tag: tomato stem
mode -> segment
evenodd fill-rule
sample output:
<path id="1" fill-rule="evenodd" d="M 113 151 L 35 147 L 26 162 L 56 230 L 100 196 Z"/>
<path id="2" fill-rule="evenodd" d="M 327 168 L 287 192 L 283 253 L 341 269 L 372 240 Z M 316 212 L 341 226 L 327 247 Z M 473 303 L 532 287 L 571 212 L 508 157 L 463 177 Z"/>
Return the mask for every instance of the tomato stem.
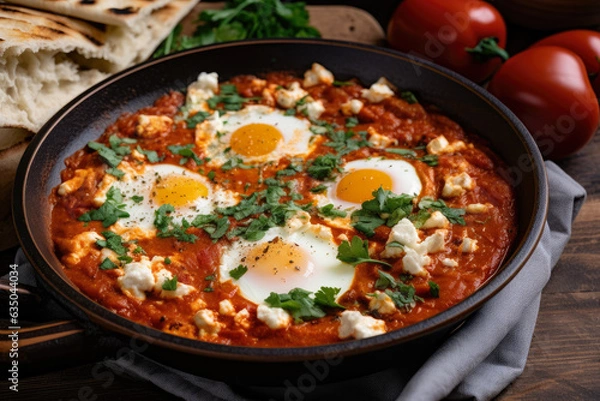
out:
<path id="1" fill-rule="evenodd" d="M 504 49 L 498 46 L 498 38 L 494 37 L 486 37 L 479 42 L 475 47 L 471 48 L 465 48 L 465 51 L 472 54 L 478 61 L 482 62 L 486 61 L 495 57 L 500 57 L 504 61 L 508 60 L 509 56 L 508 52 Z"/>

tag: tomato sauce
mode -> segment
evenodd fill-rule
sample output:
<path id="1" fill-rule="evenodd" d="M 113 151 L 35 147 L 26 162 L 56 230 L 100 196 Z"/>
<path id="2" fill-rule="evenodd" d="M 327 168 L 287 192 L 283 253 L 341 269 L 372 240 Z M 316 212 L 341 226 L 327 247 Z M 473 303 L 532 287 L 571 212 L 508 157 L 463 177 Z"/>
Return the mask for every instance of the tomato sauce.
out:
<path id="1" fill-rule="evenodd" d="M 429 255 L 432 261 L 426 267 L 429 277 L 412 276 L 406 281 L 421 299 L 409 310 L 399 308 L 395 313 L 382 315 L 369 310 L 369 295 L 377 290 L 378 271 L 383 270 L 395 277 L 405 275 L 401 259 L 390 260 L 392 267 L 385 269 L 373 262 L 356 265 L 353 285 L 337 301 L 348 309 L 359 310 L 384 321 L 389 332 L 431 317 L 460 302 L 473 293 L 493 275 L 508 253 L 516 232 L 515 196 L 510 186 L 497 172 L 504 164 L 479 138 L 465 133 L 461 127 L 434 108 L 393 96 L 378 103 L 366 102 L 356 117 L 359 123 L 351 129 L 357 132 L 373 129 L 381 135 L 396 140 L 394 147 L 414 149 L 418 158 L 387 153 L 382 148 L 362 147 L 343 156 L 344 162 L 380 156 L 404 160 L 413 164 L 424 187 L 418 197 L 440 198 L 446 178 L 460 171 L 468 174 L 476 184 L 472 190 L 445 200 L 449 207 L 465 209 L 472 204 L 489 204 L 486 213 L 464 213 L 465 225 L 450 224 L 444 250 Z M 339 310 L 328 311 L 325 317 L 296 322 L 283 329 L 272 330 L 256 317 L 257 305 L 245 299 L 233 281 L 220 281 L 218 268 L 220 256 L 233 240 L 226 237 L 214 241 L 201 228 L 189 227 L 186 231 L 198 237 L 193 244 L 173 238 L 141 237 L 135 242 L 149 259 L 155 256 L 177 255 L 177 262 L 167 266 L 180 282 L 198 289 L 184 296 L 166 299 L 153 292 L 147 292 L 145 300 L 137 299 L 123 292 L 117 281 L 122 269 L 100 269 L 100 248 L 92 242 L 82 245 L 79 252 L 73 241 L 79 234 L 92 231 L 100 234 L 108 230 L 100 221 L 81 222 L 79 217 L 98 206 L 92 201 L 106 174 L 106 165 L 96 152 L 86 147 L 67 159 L 61 177 L 63 182 L 74 179 L 77 170 L 88 170 L 79 188 L 63 196 L 56 188 L 50 198 L 53 208 L 51 229 L 57 255 L 62 259 L 66 275 L 84 294 L 113 312 L 139 323 L 176 335 L 224 344 L 265 347 L 306 346 L 338 342 Z M 108 146 L 110 135 L 137 139 L 131 150 L 139 146 L 146 151 L 156 151 L 164 164 L 180 165 L 182 157 L 166 150 L 169 145 L 195 144 L 194 128 L 189 128 L 181 115 L 186 99 L 184 93 L 172 92 L 158 99 L 153 105 L 123 116 L 107 128 L 98 142 Z M 182 167 L 209 176 L 225 188 L 246 195 L 267 188 L 263 181 L 290 165 L 292 158 L 284 157 L 278 161 L 265 164 L 260 168 L 223 170 L 200 165 L 190 157 Z M 341 105 L 353 98 L 360 98 L 364 87 L 355 80 L 340 86 L 320 84 L 306 89 L 311 97 L 322 101 L 325 108 L 319 120 L 344 127 L 347 117 L 340 112 Z M 200 309 L 219 310 L 219 302 L 229 299 L 237 311 L 245 309 L 249 312 L 241 324 L 234 315 L 219 315 L 220 329 L 216 335 L 202 336 L 192 317 Z M 141 137 L 135 133 L 138 119 L 142 115 L 169 116 L 175 123 L 166 133 L 151 137 Z M 254 76 L 239 76 L 230 80 L 241 96 L 255 99 L 250 102 L 275 106 L 273 99 L 264 96 L 264 85 L 258 85 Z M 425 145 L 442 135 L 450 142 L 462 141 L 468 145 L 459 151 L 439 154 L 434 167 L 416 159 L 426 155 Z M 309 189 L 320 183 L 303 171 L 299 171 L 289 178 L 296 180 L 296 191 L 306 196 L 296 202 L 303 206 L 310 202 Z M 382 252 L 391 229 L 382 225 L 369 240 L 373 258 Z M 262 78 L 271 86 L 286 86 L 301 79 L 286 73 L 271 73 Z M 351 227 L 335 227 L 331 228 L 335 238 L 351 238 L 358 233 Z M 332 149 L 317 138 L 315 148 L 308 158 L 331 153 Z M 460 247 L 465 236 L 477 240 L 476 252 L 461 252 Z M 439 297 L 431 296 L 430 280 L 439 285 Z M 327 224 L 326 220 L 316 214 L 311 214 L 313 224 Z M 450 267 L 442 262 L 446 259 L 456 260 L 458 266 Z M 434 233 L 434 228 L 419 230 L 423 237 Z M 198 147 L 191 147 L 201 159 L 205 156 Z M 230 217 L 231 228 L 241 223 Z M 141 255 L 130 252 L 130 256 L 136 261 Z M 130 153 L 123 160 L 135 161 Z"/>

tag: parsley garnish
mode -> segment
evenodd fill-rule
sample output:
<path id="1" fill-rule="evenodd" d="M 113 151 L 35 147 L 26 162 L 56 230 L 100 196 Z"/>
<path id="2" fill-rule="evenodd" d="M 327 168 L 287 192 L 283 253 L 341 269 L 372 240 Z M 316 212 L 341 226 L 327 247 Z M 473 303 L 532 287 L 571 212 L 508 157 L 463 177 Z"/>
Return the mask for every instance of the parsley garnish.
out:
<path id="1" fill-rule="evenodd" d="M 243 159 L 242 159 L 238 157 L 233 157 L 221 166 L 222 171 L 228 171 L 234 169 L 232 168 L 250 169 L 255 167 L 253 166 L 252 166 L 244 164 Z"/>
<path id="2" fill-rule="evenodd" d="M 237 268 L 233 269 L 229 272 L 229 275 L 236 280 L 239 280 L 248 270 L 249 269 L 245 266 L 240 264 Z"/>
<path id="3" fill-rule="evenodd" d="M 325 217 L 333 218 L 340 217 L 346 217 L 347 213 L 347 212 L 335 208 L 335 205 L 331 204 L 329 204 L 317 209 L 319 213 L 320 214 Z"/>
<path id="4" fill-rule="evenodd" d="M 360 209 L 352 213 L 352 226 L 369 237 L 373 235 L 376 228 L 384 224 L 391 227 L 403 218 L 408 216 L 412 212 L 413 206 L 413 197 L 405 194 L 397 195 L 381 187 L 373 193 L 374 199 L 363 202 Z"/>
<path id="5" fill-rule="evenodd" d="M 132 196 L 131 197 L 131 198 L 134 202 L 139 204 L 140 203 L 144 200 L 144 197 L 142 196 L 134 195 Z"/>
<path id="6" fill-rule="evenodd" d="M 354 236 L 350 242 L 344 240 L 338 247 L 337 259 L 341 261 L 355 266 L 362 263 L 367 263 L 367 262 L 380 264 L 386 266 L 391 267 L 391 265 L 383 261 L 370 258 L 368 251 L 368 240 L 363 241 L 360 237 Z"/>
<path id="7" fill-rule="evenodd" d="M 411 285 L 407 284 L 400 280 L 396 280 L 393 276 L 383 271 L 379 270 L 379 278 L 376 282 L 375 287 L 384 291 L 394 302 L 397 307 L 408 311 L 414 307 L 417 302 L 423 302 L 422 298 L 416 295 L 415 288 Z"/>
<path id="8" fill-rule="evenodd" d="M 122 256 L 126 255 L 128 250 L 124 245 L 123 238 L 119 235 L 111 231 L 105 231 L 101 234 L 106 238 L 103 240 L 97 240 L 95 244 L 103 248 L 107 248 L 115 252 L 117 255 Z"/>
<path id="9" fill-rule="evenodd" d="M 310 189 L 310 192 L 315 193 L 320 193 L 324 192 L 329 188 L 325 185 L 321 184 L 321 185 L 316 186 Z"/>
<path id="10" fill-rule="evenodd" d="M 413 104 L 418 103 L 418 99 L 416 97 L 413 92 L 406 90 L 408 91 L 403 91 L 400 93 L 400 97 L 404 100 L 410 104 Z"/>
<path id="11" fill-rule="evenodd" d="M 260 100 L 260 98 L 244 98 L 238 94 L 237 87 L 233 84 L 221 84 L 219 95 L 215 95 L 207 100 L 207 103 L 210 108 L 214 110 L 218 109 L 218 104 L 223 104 L 223 109 L 229 111 L 236 111 L 241 109 L 244 102 L 256 100 Z"/>
<path id="12" fill-rule="evenodd" d="M 347 128 L 351 128 L 356 127 L 359 123 L 358 119 L 355 117 L 348 117 L 347 119 L 346 117 L 345 125 Z"/>
<path id="13" fill-rule="evenodd" d="M 149 162 L 154 163 L 158 162 L 162 160 L 158 155 L 156 151 L 152 150 L 146 150 L 142 149 L 139 145 L 135 148 L 139 153 L 144 154 L 147 158 Z"/>
<path id="14" fill-rule="evenodd" d="M 186 120 L 186 124 L 187 128 L 195 128 L 197 124 L 201 123 L 207 119 L 211 114 L 211 113 L 204 111 L 198 111 L 193 115 L 187 118 Z"/>
<path id="15" fill-rule="evenodd" d="M 438 155 L 428 154 L 416 159 L 432 167 L 436 167 L 439 163 Z"/>
<path id="16" fill-rule="evenodd" d="M 187 233 L 186 231 L 190 226 L 186 219 L 182 219 L 182 224 L 177 224 L 173 222 L 173 217 L 169 215 L 175 211 L 173 206 L 169 204 L 163 204 L 155 213 L 154 225 L 158 230 L 157 236 L 161 238 L 175 237 L 177 240 L 187 242 L 194 243 L 197 238 L 194 234 Z"/>
<path id="17" fill-rule="evenodd" d="M 344 155 L 361 148 L 370 146 L 369 142 L 366 139 L 366 132 L 360 131 L 356 133 L 350 130 L 348 131 L 335 131 L 328 133 L 329 141 L 324 145 L 334 149 L 339 156 Z"/>
<path id="18" fill-rule="evenodd" d="M 194 218 L 191 224 L 195 227 L 201 228 L 211 236 L 209 237 L 215 241 L 219 239 L 224 235 L 225 235 L 230 225 L 229 219 L 226 217 L 222 217 L 220 218 L 214 215 L 199 215 Z"/>
<path id="19" fill-rule="evenodd" d="M 180 165 L 186 164 L 190 157 L 198 165 L 203 165 L 203 160 L 198 157 L 192 149 L 195 146 L 192 144 L 188 144 L 186 145 L 171 145 L 167 147 L 170 152 L 176 155 L 182 156 L 182 159 L 180 159 Z"/>
<path id="20" fill-rule="evenodd" d="M 320 180 L 324 180 L 332 178 L 334 170 L 341 171 L 341 166 L 340 168 L 341 160 L 339 157 L 332 154 L 328 154 L 324 155 L 321 155 L 315 158 L 307 169 L 308 175 L 316 179 Z"/>
<path id="21" fill-rule="evenodd" d="M 118 179 L 120 179 L 126 174 L 123 171 L 114 167 L 111 167 L 106 169 L 106 173 L 110 174 L 114 176 Z"/>
<path id="22" fill-rule="evenodd" d="M 440 289 L 438 284 L 432 281 L 428 281 L 430 291 L 430 295 L 434 298 L 439 298 L 439 293 Z"/>
<path id="23" fill-rule="evenodd" d="M 419 201 L 418 207 L 422 210 L 437 210 L 441 212 L 452 224 L 467 225 L 463 217 L 465 213 L 465 209 L 457 208 L 452 208 L 448 207 L 446 203 L 442 199 L 435 200 L 430 197 L 424 197 Z"/>
<path id="24" fill-rule="evenodd" d="M 169 257 L 165 257 L 164 259 L 164 263 L 168 265 L 171 264 L 172 261 L 171 260 Z"/>
<path id="25" fill-rule="evenodd" d="M 300 288 L 295 288 L 291 290 L 286 294 L 278 294 L 271 291 L 270 296 L 264 300 L 270 307 L 278 307 L 288 311 L 294 318 L 296 323 L 315 318 L 325 317 L 326 313 L 322 307 L 344 308 L 335 302 L 335 298 L 341 289 L 337 288 L 321 287 L 317 292 L 314 297 L 310 297 L 311 292 Z"/>
<path id="26" fill-rule="evenodd" d="M 123 197 L 120 191 L 116 187 L 111 187 L 107 192 L 107 198 L 104 204 L 97 209 L 85 213 L 78 218 L 79 221 L 87 222 L 94 221 L 101 221 L 104 228 L 111 226 L 120 218 L 130 217 L 128 212 L 122 210 L 125 206 L 123 203 Z"/>
<path id="27" fill-rule="evenodd" d="M 413 150 L 409 149 L 397 148 L 387 148 L 386 151 L 390 153 L 397 154 L 413 159 L 417 157 L 417 153 Z"/>
<path id="28" fill-rule="evenodd" d="M 89 142 L 88 147 L 96 151 L 101 158 L 111 167 L 116 167 L 121 162 L 123 157 L 119 155 L 114 151 L 103 144 L 95 142 Z"/>
<path id="29" fill-rule="evenodd" d="M 333 85 L 333 86 L 338 87 L 349 86 L 355 84 L 351 81 L 342 81 L 334 80 Z"/>
<path id="30" fill-rule="evenodd" d="M 114 263 L 107 257 L 101 263 L 99 267 L 103 270 L 110 270 L 115 269 L 119 267 L 118 265 Z"/>
<path id="31" fill-rule="evenodd" d="M 170 279 L 165 279 L 162 284 L 162 289 L 166 291 L 174 291 L 177 289 L 178 279 L 177 274 Z"/>

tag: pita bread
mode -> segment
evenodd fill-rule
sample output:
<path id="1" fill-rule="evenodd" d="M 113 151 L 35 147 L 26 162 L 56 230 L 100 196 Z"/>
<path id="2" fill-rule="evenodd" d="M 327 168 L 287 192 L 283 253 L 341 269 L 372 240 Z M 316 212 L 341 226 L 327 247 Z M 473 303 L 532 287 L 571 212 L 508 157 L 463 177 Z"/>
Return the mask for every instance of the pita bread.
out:
<path id="1" fill-rule="evenodd" d="M 54 13 L 109 25 L 135 27 L 148 17 L 152 12 L 168 4 L 171 0 L 13 0 L 7 0 L 8 3 L 17 4 L 48 11 Z"/>
<path id="2" fill-rule="evenodd" d="M 101 25 L 18 6 L 0 4 L 0 88 L 7 88 L 0 92 L 0 127 L 19 127 L 36 133 L 46 121 L 63 106 L 81 92 L 115 72 L 147 59 L 172 29 L 195 4 L 196 0 L 175 0 L 153 13 L 136 28 Z"/>

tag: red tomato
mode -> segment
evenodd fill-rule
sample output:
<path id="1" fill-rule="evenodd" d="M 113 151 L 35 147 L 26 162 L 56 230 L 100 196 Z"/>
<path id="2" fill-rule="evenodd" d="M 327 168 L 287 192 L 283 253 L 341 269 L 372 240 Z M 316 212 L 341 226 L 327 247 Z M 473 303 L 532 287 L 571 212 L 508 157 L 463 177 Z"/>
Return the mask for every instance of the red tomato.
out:
<path id="1" fill-rule="evenodd" d="M 592 137 L 598 127 L 600 112 L 597 100 L 587 74 L 583 61 L 573 52 L 565 48 L 553 46 L 541 46 L 528 49 L 512 57 L 499 69 L 490 82 L 488 90 L 513 111 L 528 129 L 535 139 L 543 155 L 551 159 L 559 159 L 571 155 L 583 147 Z"/>
<path id="2" fill-rule="evenodd" d="M 600 73 L 600 32 L 589 30 L 570 30 L 552 35 L 537 42 L 532 46 L 557 46 L 566 48 L 576 53 L 582 60 L 585 65 L 588 74 L 593 81 L 593 84 L 597 97 L 600 97 L 600 82 L 597 77 Z"/>
<path id="3" fill-rule="evenodd" d="M 436 63 L 451 69 L 478 83 L 485 81 L 508 56 L 504 48 L 506 44 L 506 28 L 503 18 L 495 8 L 486 2 L 477 0 L 403 0 L 396 9 L 388 25 L 387 40 L 392 48 L 428 59 Z"/>

